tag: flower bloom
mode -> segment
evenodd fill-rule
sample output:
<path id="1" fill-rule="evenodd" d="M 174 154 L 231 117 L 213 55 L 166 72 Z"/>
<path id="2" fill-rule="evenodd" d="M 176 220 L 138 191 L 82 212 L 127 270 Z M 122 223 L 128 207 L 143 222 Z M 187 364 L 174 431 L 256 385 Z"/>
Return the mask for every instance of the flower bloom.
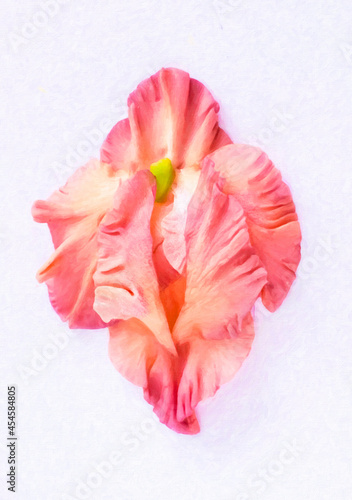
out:
<path id="1" fill-rule="evenodd" d="M 143 388 L 145 399 L 152 405 L 161 422 L 178 432 L 192 434 L 200 432 L 195 410 L 200 401 L 214 395 L 218 388 L 233 377 L 250 351 L 254 336 L 253 306 L 259 296 L 268 311 L 275 311 L 285 298 L 294 279 L 300 256 L 301 233 L 290 191 L 267 155 L 258 148 L 234 143 L 218 125 L 219 106 L 207 89 L 183 71 L 169 68 L 160 71 L 140 84 L 128 99 L 128 117 L 115 125 L 102 145 L 100 160 L 92 160 L 76 171 L 62 188 L 52 194 L 47 201 L 36 201 L 32 210 L 34 221 L 48 223 L 55 249 L 54 253 L 38 272 L 38 281 L 47 283 L 51 304 L 62 320 L 68 322 L 70 328 L 109 328 L 109 356 L 116 369 L 131 382 Z"/>

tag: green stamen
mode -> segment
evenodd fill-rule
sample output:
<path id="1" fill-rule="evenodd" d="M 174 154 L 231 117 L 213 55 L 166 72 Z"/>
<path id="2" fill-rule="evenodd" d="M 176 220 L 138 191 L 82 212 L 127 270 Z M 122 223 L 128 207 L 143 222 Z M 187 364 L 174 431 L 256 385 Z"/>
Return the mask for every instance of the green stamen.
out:
<path id="1" fill-rule="evenodd" d="M 165 200 L 173 182 L 175 177 L 175 173 L 171 162 L 168 158 L 164 158 L 155 163 L 151 164 L 150 169 L 151 173 L 155 176 L 156 180 L 156 196 L 155 201 L 159 203 L 165 201 Z"/>

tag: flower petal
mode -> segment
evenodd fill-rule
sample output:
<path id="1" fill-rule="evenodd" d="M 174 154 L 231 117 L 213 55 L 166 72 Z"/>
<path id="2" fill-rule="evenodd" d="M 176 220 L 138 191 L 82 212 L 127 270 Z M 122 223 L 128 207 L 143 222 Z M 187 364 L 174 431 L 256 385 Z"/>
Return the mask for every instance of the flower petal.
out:
<path id="1" fill-rule="evenodd" d="M 213 162 L 205 159 L 197 188 L 188 208 L 188 214 L 185 235 L 187 251 L 187 282 L 184 303 L 173 330 L 173 335 L 180 357 L 184 359 L 185 364 L 178 392 L 177 419 L 182 420 L 190 416 L 200 400 L 214 394 L 221 384 L 231 379 L 249 352 L 254 335 L 254 331 L 250 311 L 266 282 L 266 273 L 250 243 L 244 212 L 236 198 L 223 192 L 223 181 L 213 167 Z"/>
<path id="2" fill-rule="evenodd" d="M 97 268 L 93 278 L 96 287 L 94 309 L 106 323 L 116 319 L 126 320 L 130 318 L 137 318 L 144 322 L 155 335 L 160 343 L 167 347 L 171 352 L 176 353 L 159 294 L 159 289 L 157 277 L 153 263 L 153 244 L 150 227 L 151 215 L 154 207 L 155 191 L 155 178 L 149 171 L 143 170 L 138 172 L 131 178 L 125 181 L 115 193 L 113 208 L 106 215 L 99 228 L 98 245 L 98 259 Z"/>
<path id="3" fill-rule="evenodd" d="M 205 159 L 197 188 L 188 208 L 188 214 L 185 235 L 187 251 L 187 285 L 185 293 L 185 302 L 173 332 L 173 336 L 177 341 L 200 334 L 205 338 L 212 339 L 231 338 L 233 329 L 238 333 L 241 329 L 242 320 L 247 316 L 266 281 L 266 273 L 250 243 L 248 231 L 243 210 L 236 198 L 223 192 L 223 182 L 218 173 L 214 170 L 212 161 Z"/>
<path id="4" fill-rule="evenodd" d="M 94 285 L 92 277 L 96 266 L 97 258 L 97 241 L 96 237 L 99 224 L 106 212 L 112 205 L 114 192 L 123 178 L 109 166 L 93 159 L 86 165 L 77 170 L 68 180 L 65 186 L 51 195 L 47 201 L 38 200 L 33 206 L 32 214 L 35 221 L 48 223 L 55 249 L 54 253 L 38 272 L 37 279 L 41 282 L 45 281 L 48 287 L 51 304 L 64 322 L 68 320 L 70 328 L 99 328 L 107 326 L 93 309 L 94 293 Z"/>
<path id="5" fill-rule="evenodd" d="M 198 184 L 200 173 L 200 168 L 188 168 L 177 171 L 177 181 L 173 190 L 174 200 L 170 210 L 163 218 L 161 222 L 161 231 L 163 238 L 162 246 L 165 256 L 171 265 L 175 269 L 181 274 L 184 273 L 186 261 L 186 249 L 185 234 L 188 206 Z"/>
<path id="6" fill-rule="evenodd" d="M 131 162 L 132 154 L 131 132 L 129 120 L 125 119 L 118 122 L 109 133 L 101 147 L 100 156 L 101 161 L 112 165 L 117 169 L 127 170 L 133 173 L 136 169 L 136 166 Z"/>
<path id="7" fill-rule="evenodd" d="M 126 137 L 131 133 L 130 151 L 132 163 L 137 168 L 149 168 L 150 164 L 164 158 L 169 158 L 174 168 L 180 168 L 198 163 L 208 154 L 223 145 L 231 143 L 230 139 L 218 125 L 218 116 L 219 106 L 205 87 L 195 79 L 191 79 L 188 73 L 174 68 L 163 69 L 156 74 L 140 83 L 135 91 L 130 94 L 128 101 L 130 130 L 121 134 Z M 120 136 L 120 126 L 111 131 L 102 147 L 101 154 L 102 160 L 118 165 L 121 157 Z"/>
<path id="8" fill-rule="evenodd" d="M 268 281 L 262 292 L 263 303 L 269 311 L 274 311 L 279 307 L 286 296 L 295 278 L 295 273 L 300 260 L 300 250 L 301 234 L 300 227 L 289 187 L 282 180 L 281 174 L 274 166 L 265 153 L 258 148 L 245 145 L 228 145 L 208 156 L 215 164 L 215 168 L 225 179 L 224 190 L 228 193 L 234 194 L 245 211 L 251 242 L 267 271 L 268 275 Z"/>
<path id="9" fill-rule="evenodd" d="M 109 356 L 116 369 L 131 382 L 143 388 L 145 398 L 153 407 L 161 422 L 178 433 L 193 434 L 199 432 L 199 425 L 194 413 L 179 421 L 176 417 L 177 405 L 177 389 L 179 376 L 177 372 L 178 359 L 174 356 L 157 341 L 153 333 L 143 322 L 135 318 L 125 321 L 121 321 L 109 328 L 110 335 L 109 346 Z"/>
<path id="10" fill-rule="evenodd" d="M 158 278 L 160 290 L 162 290 L 175 280 L 179 278 L 179 273 L 170 263 L 168 259 L 166 258 L 163 246 L 164 234 L 163 226 L 163 221 L 172 208 L 173 204 L 171 203 L 155 203 L 151 219 L 151 232 L 153 240 L 153 259 L 154 265 Z"/>
<path id="11" fill-rule="evenodd" d="M 184 370 L 180 382 L 178 390 L 177 417 L 178 421 L 183 421 L 193 414 L 194 410 L 200 401 L 213 396 L 222 385 L 230 381 L 241 367 L 243 362 L 249 353 L 254 339 L 254 326 L 252 317 L 249 312 L 243 321 L 241 330 L 235 338 L 226 338 L 218 340 L 208 340 L 201 337 L 190 339 L 181 345 L 179 352 L 186 360 Z"/>

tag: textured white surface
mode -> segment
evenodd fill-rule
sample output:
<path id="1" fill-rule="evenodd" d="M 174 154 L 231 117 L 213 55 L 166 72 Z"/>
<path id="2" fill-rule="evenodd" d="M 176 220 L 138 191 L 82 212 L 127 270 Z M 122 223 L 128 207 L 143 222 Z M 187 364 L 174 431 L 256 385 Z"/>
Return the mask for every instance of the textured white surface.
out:
<path id="1" fill-rule="evenodd" d="M 350 500 L 352 496 L 352 410 L 351 203 L 352 113 L 352 8 L 350 0 L 288 0 L 150 1 L 138 0 L 68 0 L 51 6 L 51 17 L 45 17 L 44 3 L 21 0 L 2 3 L 1 72 L 1 232 L 1 340 L 0 499 L 55 500 L 89 498 L 93 500 L 267 500 Z M 234 140 L 260 145 L 280 169 L 292 189 L 303 231 L 303 258 L 298 278 L 281 309 L 273 315 L 257 309 L 255 347 L 236 378 L 199 407 L 201 433 L 193 437 L 178 435 L 153 420 L 151 407 L 144 402 L 141 391 L 127 382 L 114 370 L 107 357 L 107 331 L 69 331 L 50 307 L 45 285 L 37 285 L 34 274 L 53 249 L 47 227 L 31 222 L 30 207 L 35 199 L 47 197 L 74 169 L 98 153 L 99 144 L 111 125 L 125 115 L 127 95 L 140 81 L 164 66 L 177 66 L 206 84 L 220 103 L 222 123 Z M 6 493 L 6 386 L 18 384 L 18 475 L 17 494 Z M 114 459 L 113 451 L 122 454 L 119 462 L 96 473 L 95 466 Z M 52 335 L 68 345 L 53 351 Z"/>

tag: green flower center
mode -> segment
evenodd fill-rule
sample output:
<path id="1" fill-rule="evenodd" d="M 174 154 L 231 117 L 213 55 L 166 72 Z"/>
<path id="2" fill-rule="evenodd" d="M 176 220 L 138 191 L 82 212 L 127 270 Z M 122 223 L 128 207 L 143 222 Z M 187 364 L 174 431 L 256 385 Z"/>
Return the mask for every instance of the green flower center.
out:
<path id="1" fill-rule="evenodd" d="M 169 158 L 164 158 L 155 163 L 151 164 L 150 169 L 151 173 L 155 176 L 156 180 L 156 196 L 155 201 L 160 203 L 164 202 L 175 178 L 175 172 L 171 162 Z"/>

